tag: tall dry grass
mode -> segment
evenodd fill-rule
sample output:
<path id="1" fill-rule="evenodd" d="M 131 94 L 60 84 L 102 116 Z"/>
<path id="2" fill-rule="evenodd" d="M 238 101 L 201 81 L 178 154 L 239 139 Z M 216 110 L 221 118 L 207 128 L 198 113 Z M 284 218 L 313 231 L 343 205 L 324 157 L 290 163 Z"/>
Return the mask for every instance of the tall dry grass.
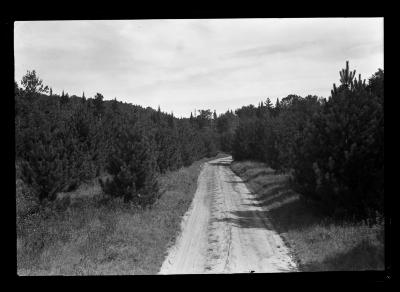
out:
<path id="1" fill-rule="evenodd" d="M 242 178 L 254 195 L 254 204 L 265 208 L 266 212 L 274 227 L 288 245 L 294 257 L 297 261 L 301 271 L 340 271 L 363 270 L 384 270 L 384 219 L 379 215 L 371 221 L 367 220 L 359 222 L 341 221 L 326 217 L 319 212 L 318 206 L 304 200 L 301 196 L 290 189 L 289 174 L 278 174 L 273 170 L 263 163 L 248 161 L 232 162 L 231 169 Z"/>
<path id="2" fill-rule="evenodd" d="M 27 212 L 20 211 L 25 208 L 20 206 L 17 218 L 17 275 L 97 275 L 156 274 L 161 266 L 168 248 L 173 243 L 175 236 L 179 233 L 181 218 L 189 207 L 197 186 L 197 180 L 202 164 L 211 158 L 196 162 L 189 167 L 165 174 L 159 177 L 160 189 L 162 196 L 151 209 L 139 209 L 118 199 L 109 199 L 103 195 L 96 181 L 82 186 L 75 192 L 68 194 L 61 194 L 57 202 L 41 206 L 31 203 L 37 207 Z M 22 181 L 18 181 L 17 200 L 17 208 L 27 201 L 26 188 Z"/>

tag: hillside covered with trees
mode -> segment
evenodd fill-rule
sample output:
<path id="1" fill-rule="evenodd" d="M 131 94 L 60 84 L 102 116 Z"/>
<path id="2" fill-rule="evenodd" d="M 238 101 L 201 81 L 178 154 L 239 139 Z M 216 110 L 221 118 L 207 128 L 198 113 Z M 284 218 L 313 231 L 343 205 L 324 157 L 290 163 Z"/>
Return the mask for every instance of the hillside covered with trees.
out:
<path id="1" fill-rule="evenodd" d="M 28 72 L 21 81 L 22 89 L 15 81 L 15 125 L 16 165 L 22 179 L 29 187 L 39 201 L 51 201 L 55 199 L 58 192 L 74 190 L 81 182 L 95 178 L 104 173 L 109 174 L 111 178 L 101 182 L 104 191 L 111 196 L 123 197 L 125 201 L 132 201 L 140 206 L 150 205 L 158 197 L 156 178 L 158 174 L 192 164 L 195 160 L 216 155 L 218 141 L 213 130 L 214 125 L 210 111 L 203 111 L 195 118 L 178 119 L 171 114 L 152 109 L 120 102 L 116 100 L 104 101 L 104 97 L 98 92 L 93 98 L 70 96 L 62 91 L 62 95 L 53 94 L 51 88 L 43 85 L 43 81 L 37 76 L 35 71 Z"/>
<path id="2" fill-rule="evenodd" d="M 346 67 L 340 71 L 340 86 L 333 85 L 331 96 L 327 99 L 310 96 L 302 97 L 293 94 L 277 101 L 273 108 L 269 99 L 257 107 L 250 105 L 236 111 L 239 121 L 239 125 L 235 132 L 232 145 L 232 152 L 235 160 L 250 159 L 265 162 L 277 171 L 291 173 L 293 187 L 306 199 L 318 203 L 325 214 L 343 217 L 355 217 L 362 218 L 374 216 L 375 212 L 383 213 L 384 177 L 384 72 L 380 69 L 366 81 L 361 79 L 361 75 L 355 78 L 355 71 L 350 71 L 348 61 Z"/>
<path id="3" fill-rule="evenodd" d="M 290 172 L 294 188 L 306 199 L 317 202 L 326 213 L 331 215 L 369 217 L 377 212 L 383 213 L 384 173 L 384 110 L 384 92 L 383 88 L 384 72 L 380 69 L 366 81 L 356 76 L 347 63 L 346 68 L 340 71 L 340 86 L 333 85 L 331 96 L 326 99 L 311 95 L 304 97 L 293 95 L 278 99 L 274 106 L 269 98 L 255 106 L 251 105 L 218 115 L 210 110 L 200 110 L 198 114 L 189 118 L 176 118 L 173 114 L 113 100 L 105 100 L 102 94 L 98 93 L 92 98 L 70 96 L 66 93 L 54 94 L 33 71 L 28 71 L 19 85 L 15 81 L 15 142 L 17 175 L 25 182 L 34 198 L 41 202 L 54 200 L 59 192 L 70 191 L 78 187 L 81 182 L 107 174 L 109 178 L 100 181 L 104 192 L 114 197 L 121 197 L 139 206 L 149 206 L 157 200 L 159 195 L 156 177 L 161 173 L 187 166 L 204 157 L 212 157 L 219 150 L 233 154 L 235 161 L 248 159 L 265 162 L 277 171 Z"/>

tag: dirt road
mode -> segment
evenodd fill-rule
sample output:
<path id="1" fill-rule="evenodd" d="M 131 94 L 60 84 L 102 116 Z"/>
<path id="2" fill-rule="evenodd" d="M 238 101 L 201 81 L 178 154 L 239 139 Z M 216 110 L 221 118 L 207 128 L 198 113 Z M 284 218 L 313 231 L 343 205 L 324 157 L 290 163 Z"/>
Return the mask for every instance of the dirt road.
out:
<path id="1" fill-rule="evenodd" d="M 295 271 L 296 267 L 294 262 L 288 254 L 288 250 L 280 237 L 273 229 L 262 208 L 252 204 L 253 196 L 240 178 L 231 171 L 229 165 L 232 160 L 231 156 L 214 160 L 205 164 L 199 177 L 197 190 L 190 208 L 183 218 L 182 225 L 182 231 L 175 244 L 171 247 L 159 273 L 164 274 L 218 273 L 281 272 Z"/>

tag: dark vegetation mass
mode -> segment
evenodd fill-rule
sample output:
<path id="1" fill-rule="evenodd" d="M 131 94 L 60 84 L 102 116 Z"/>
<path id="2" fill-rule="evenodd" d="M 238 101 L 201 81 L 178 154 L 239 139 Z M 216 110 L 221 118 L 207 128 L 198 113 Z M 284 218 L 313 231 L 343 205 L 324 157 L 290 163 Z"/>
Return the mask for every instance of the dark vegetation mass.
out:
<path id="1" fill-rule="evenodd" d="M 269 99 L 256 107 L 249 105 L 236 111 L 239 122 L 233 138 L 232 151 L 235 160 L 251 159 L 264 162 L 277 171 L 291 174 L 292 187 L 306 199 L 318 204 L 324 213 L 339 218 L 355 218 L 376 217 L 376 213 L 383 214 L 384 177 L 384 72 L 380 69 L 366 81 L 361 79 L 361 74 L 355 79 L 355 70 L 351 72 L 347 61 L 346 68 L 340 71 L 340 84 L 338 88 L 334 83 L 330 98 L 325 99 L 314 96 L 301 97 L 296 95 L 290 95 L 277 102 L 273 108 Z"/>
<path id="2" fill-rule="evenodd" d="M 60 95 L 55 94 L 40 80 L 35 71 L 28 72 L 21 81 L 22 89 L 15 82 L 15 120 L 16 162 L 22 180 L 30 186 L 34 198 L 41 202 L 54 200 L 59 192 L 67 192 L 76 189 L 80 183 L 107 174 L 108 178 L 99 180 L 105 193 L 115 197 L 121 197 L 126 201 L 130 201 L 139 206 L 150 206 L 158 197 L 157 175 L 170 170 L 175 170 L 188 165 L 201 158 L 214 156 L 218 148 L 211 111 L 200 111 L 198 117 L 177 119 L 171 114 L 161 112 L 160 108 L 156 110 L 113 100 L 106 101 L 99 92 L 92 98 L 70 96 L 64 92 Z"/>
<path id="3" fill-rule="evenodd" d="M 306 199 L 317 203 L 326 214 L 343 217 L 349 216 L 366 217 L 374 216 L 376 212 L 383 213 L 384 100 L 383 87 L 384 72 L 380 69 L 367 81 L 355 77 L 355 71 L 349 71 L 348 62 L 340 74 L 340 86 L 334 85 L 330 97 L 325 99 L 314 96 L 301 97 L 296 95 L 290 95 L 272 104 L 269 98 L 256 106 L 251 105 L 219 115 L 209 110 L 201 110 L 187 118 L 176 118 L 173 114 L 113 100 L 105 100 L 102 94 L 98 93 L 92 98 L 70 96 L 66 93 L 54 94 L 33 71 L 28 71 L 21 81 L 21 88 L 15 81 L 15 133 L 17 174 L 29 187 L 32 200 L 42 201 L 53 201 L 59 193 L 74 190 L 83 182 L 99 177 L 108 177 L 99 181 L 103 190 L 108 196 L 120 197 L 138 206 L 151 206 L 159 197 L 157 178 L 159 174 L 178 169 L 204 157 L 215 156 L 218 150 L 231 153 L 235 160 L 255 160 L 264 162 L 275 170 L 290 174 L 293 187 Z"/>

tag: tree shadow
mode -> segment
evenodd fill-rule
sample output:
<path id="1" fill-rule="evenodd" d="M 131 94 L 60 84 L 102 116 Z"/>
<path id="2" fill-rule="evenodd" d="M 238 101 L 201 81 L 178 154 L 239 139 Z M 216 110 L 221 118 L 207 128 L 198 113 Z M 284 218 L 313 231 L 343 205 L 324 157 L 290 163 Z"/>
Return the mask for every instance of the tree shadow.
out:
<path id="1" fill-rule="evenodd" d="M 235 211 L 229 211 L 230 216 L 219 219 L 212 219 L 212 222 L 224 222 L 240 228 L 251 228 L 273 230 L 280 234 L 285 233 L 290 230 L 301 230 L 306 227 L 316 223 L 312 217 L 305 215 L 301 211 L 304 207 L 299 200 L 293 200 L 291 201 L 284 201 L 280 204 L 274 206 L 270 209 L 259 210 Z M 271 202 L 266 207 L 272 207 Z M 253 206 L 255 204 L 249 204 Z"/>
<path id="2" fill-rule="evenodd" d="M 326 216 L 323 216 L 323 212 L 316 202 L 311 202 L 307 200 L 302 196 L 291 189 L 290 183 L 286 177 L 272 175 L 264 178 L 260 178 L 256 181 L 254 181 L 260 174 L 256 173 L 242 181 L 237 181 L 233 180 L 228 182 L 234 184 L 245 183 L 251 191 L 250 199 L 242 205 L 254 207 L 260 207 L 254 210 L 242 211 L 231 211 L 227 217 L 215 221 L 225 222 L 239 228 L 251 228 L 273 230 L 280 234 L 286 234 L 291 231 L 301 232 L 314 225 L 323 224 L 320 226 L 332 221 L 325 221 Z M 325 257 L 320 258 L 318 262 L 299 263 L 299 267 L 301 271 L 349 271 L 372 270 L 384 270 L 384 244 L 378 244 L 375 242 L 366 240 L 362 242 L 348 247 L 340 253 L 332 254 L 328 249 Z M 286 241 L 285 236 L 281 237 L 290 247 L 290 242 Z"/>
<path id="3" fill-rule="evenodd" d="M 267 189 L 274 187 L 278 185 L 282 185 L 282 183 L 280 182 L 264 182 L 266 183 L 262 183 L 257 189 L 253 190 L 254 193 L 261 193 L 259 192 L 265 193 L 269 190 Z M 234 180 L 226 181 L 224 182 L 235 184 L 243 183 L 247 183 L 251 180 L 249 179 L 244 179 L 246 180 L 240 179 L 238 180 Z"/>
<path id="4" fill-rule="evenodd" d="M 216 166 L 230 166 L 230 165 L 232 161 L 220 161 L 218 162 L 207 162 L 211 165 Z"/>
<path id="5" fill-rule="evenodd" d="M 250 193 L 251 197 L 250 202 L 242 204 L 243 205 L 262 208 L 262 210 L 240 211 L 234 211 L 229 213 L 236 218 L 225 218 L 220 220 L 233 224 L 238 227 L 245 228 L 262 228 L 273 229 L 280 234 L 292 230 L 300 230 L 318 222 L 317 218 L 313 213 L 313 208 L 302 199 L 300 195 L 294 192 L 286 181 L 275 181 L 262 184 L 259 188 L 254 190 Z M 227 181 L 234 184 L 245 183 L 242 181 Z"/>
<path id="6" fill-rule="evenodd" d="M 275 187 L 268 190 L 267 194 L 263 194 L 258 196 L 253 197 L 253 205 L 259 207 L 270 207 L 270 208 L 274 205 L 279 204 L 283 204 L 289 201 L 294 200 L 299 198 L 299 195 L 297 194 L 293 191 L 289 189 L 287 189 L 287 187 L 279 185 Z"/>
<path id="7" fill-rule="evenodd" d="M 258 172 L 257 172 L 254 174 L 250 176 L 249 176 L 245 179 L 243 179 L 244 182 L 248 182 L 257 178 L 261 176 L 268 175 L 272 175 L 270 174 L 274 173 L 274 170 L 262 170 Z"/>
<path id="8" fill-rule="evenodd" d="M 213 219 L 212 222 L 224 222 L 240 228 L 257 228 L 273 230 L 271 223 L 267 219 L 267 211 L 250 210 L 248 211 L 234 211 L 228 212 L 235 217 L 227 217 L 220 219 Z"/>
<path id="9" fill-rule="evenodd" d="M 275 196 L 279 193 L 281 193 L 287 190 L 287 186 L 280 184 L 282 183 L 276 182 L 271 182 L 262 185 L 257 189 L 254 191 L 255 195 L 254 196 L 255 200 L 262 201 Z"/>
<path id="10" fill-rule="evenodd" d="M 241 184 L 245 183 L 245 181 L 239 180 L 234 180 L 230 181 L 225 181 L 225 182 L 233 184 Z"/>
<path id="11" fill-rule="evenodd" d="M 259 208 L 261 210 L 241 211 L 235 211 L 231 212 L 232 217 L 221 219 L 236 226 L 243 228 L 262 228 L 273 229 L 280 234 L 292 230 L 301 230 L 306 227 L 320 222 L 320 217 L 314 205 L 307 202 L 297 193 L 292 190 L 287 176 L 275 175 L 274 170 L 268 169 L 258 171 L 251 176 L 247 176 L 243 179 L 225 181 L 234 185 L 245 183 L 250 191 L 250 199 L 244 205 Z"/>
<path id="12" fill-rule="evenodd" d="M 261 174 L 259 175 L 257 174 L 252 177 L 250 177 L 246 179 L 231 180 L 227 180 L 224 182 L 231 183 L 247 183 L 253 180 L 259 176 L 263 175 Z M 257 190 L 259 191 L 265 188 L 269 187 L 273 185 L 280 184 L 277 182 L 265 182 L 267 183 L 262 183 L 259 189 Z"/>

